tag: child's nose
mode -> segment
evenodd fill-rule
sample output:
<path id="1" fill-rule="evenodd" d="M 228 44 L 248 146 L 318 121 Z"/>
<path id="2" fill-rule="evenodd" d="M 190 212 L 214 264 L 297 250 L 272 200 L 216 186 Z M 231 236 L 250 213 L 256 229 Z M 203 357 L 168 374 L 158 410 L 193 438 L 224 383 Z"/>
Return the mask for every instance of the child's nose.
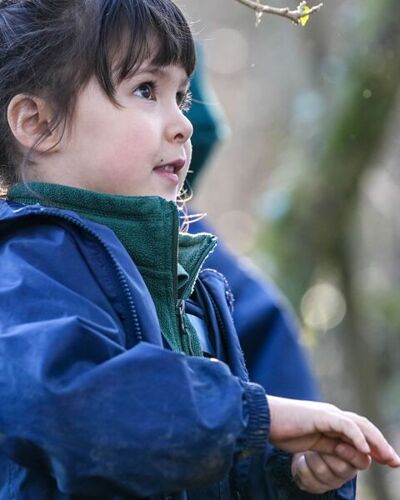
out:
<path id="1" fill-rule="evenodd" d="M 193 128 L 192 124 L 186 116 L 179 110 L 174 119 L 171 121 L 167 127 L 167 134 L 169 142 L 177 142 L 184 143 L 188 141 L 191 137 L 193 133 Z"/>

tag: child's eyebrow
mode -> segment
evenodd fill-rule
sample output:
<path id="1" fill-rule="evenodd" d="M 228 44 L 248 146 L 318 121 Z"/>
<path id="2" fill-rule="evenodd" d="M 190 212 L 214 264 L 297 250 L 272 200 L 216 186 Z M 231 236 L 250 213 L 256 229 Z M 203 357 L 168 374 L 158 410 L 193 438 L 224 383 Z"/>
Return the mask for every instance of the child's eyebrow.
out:
<path id="1" fill-rule="evenodd" d="M 163 79 L 167 79 L 169 78 L 168 69 L 166 68 L 155 66 L 147 66 L 147 67 L 140 68 L 138 72 L 136 72 L 134 76 L 139 76 L 142 74 L 150 74 L 154 75 Z M 187 76 L 186 77 L 182 79 L 181 84 L 182 87 L 188 87 L 190 84 L 191 79 Z"/>

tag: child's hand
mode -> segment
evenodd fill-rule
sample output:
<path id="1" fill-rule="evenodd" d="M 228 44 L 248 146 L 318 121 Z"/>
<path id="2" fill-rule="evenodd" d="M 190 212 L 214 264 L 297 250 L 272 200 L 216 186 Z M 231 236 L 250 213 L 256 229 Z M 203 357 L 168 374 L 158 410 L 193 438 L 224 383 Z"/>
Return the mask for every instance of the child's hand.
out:
<path id="1" fill-rule="evenodd" d="M 367 455 L 359 452 L 351 446 L 347 445 L 341 445 L 344 449 L 340 455 L 332 455 L 310 451 L 303 453 L 298 453 L 293 456 L 292 463 L 292 476 L 300 489 L 313 494 L 322 494 L 340 488 L 344 484 L 354 478 L 359 471 L 367 469 L 371 462 L 371 458 Z"/>
<path id="2" fill-rule="evenodd" d="M 293 453 L 309 451 L 316 451 L 322 453 L 340 455 L 335 450 L 339 444 L 350 444 L 361 453 L 370 456 L 379 463 L 395 467 L 400 467 L 400 458 L 386 440 L 380 431 L 370 422 L 365 418 L 354 413 L 341 411 L 333 405 L 322 403 L 294 400 L 268 396 L 271 415 L 270 440 L 277 447 Z"/>

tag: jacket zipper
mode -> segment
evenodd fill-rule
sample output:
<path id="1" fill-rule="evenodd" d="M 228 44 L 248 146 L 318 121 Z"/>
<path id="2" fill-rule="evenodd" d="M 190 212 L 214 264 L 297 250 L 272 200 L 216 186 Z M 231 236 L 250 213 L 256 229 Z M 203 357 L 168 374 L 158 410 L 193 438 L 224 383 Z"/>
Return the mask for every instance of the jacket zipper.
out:
<path id="1" fill-rule="evenodd" d="M 111 260 L 122 289 L 123 294 L 127 302 L 131 317 L 135 334 L 138 341 L 142 341 L 143 337 L 138 317 L 138 314 L 128 282 L 121 268 L 121 267 L 108 244 L 94 231 L 82 222 L 70 216 L 53 211 L 51 209 L 47 209 L 45 213 L 37 213 L 33 212 L 29 213 L 29 216 L 40 217 L 52 216 L 66 221 L 85 231 L 98 241 L 103 247 Z"/>
<path id="2" fill-rule="evenodd" d="M 186 344 L 188 348 L 188 354 L 192 356 L 195 354 L 191 343 L 191 337 L 185 324 L 185 298 L 180 299 L 178 296 L 177 285 L 177 272 L 174 278 L 174 286 L 175 308 L 178 321 L 178 326 L 182 344 L 182 348 Z M 185 297 L 188 291 L 190 290 L 189 296 L 192 292 L 194 287 L 194 284 L 198 276 L 200 268 L 206 257 L 212 250 L 205 249 L 204 254 L 199 259 L 193 274 L 194 277 L 184 289 L 182 293 L 182 297 Z M 174 237 L 173 248 L 177 250 L 178 243 L 179 231 L 174 231 Z M 178 261 L 177 252 L 174 252 L 173 270 L 177 270 Z M 174 213 L 174 224 L 179 226 L 178 215 Z"/>
<path id="3" fill-rule="evenodd" d="M 177 314 L 179 327 L 180 327 L 180 331 L 182 343 L 182 347 L 185 347 L 185 343 L 188 348 L 188 353 L 190 356 L 194 356 L 193 348 L 191 342 L 191 338 L 189 333 L 185 324 L 185 303 L 183 299 L 178 299 L 176 305 Z"/>
<path id="4" fill-rule="evenodd" d="M 203 253 L 198 259 L 198 263 L 195 268 L 193 274 L 193 279 L 189 281 L 189 282 L 182 292 L 182 297 L 189 297 L 193 291 L 195 283 L 198 277 L 202 264 L 206 258 L 212 251 L 207 248 Z M 180 299 L 177 303 L 179 308 L 180 314 L 181 325 L 182 331 L 186 333 L 186 336 L 189 348 L 190 354 L 194 355 L 193 349 L 191 343 L 191 338 L 186 329 L 184 317 L 185 313 L 185 304 L 184 299 Z"/>
<path id="5" fill-rule="evenodd" d="M 178 294 L 178 279 L 177 275 L 178 257 L 177 253 L 179 232 L 179 223 L 178 214 L 174 211 L 174 219 L 173 221 L 174 229 L 173 250 L 173 258 L 172 269 L 174 274 L 173 281 L 173 298 L 175 306 L 175 311 L 177 323 L 177 329 L 180 337 L 182 350 L 185 350 L 185 344 L 188 348 L 188 352 L 186 353 L 193 357 L 193 349 L 191 343 L 189 334 L 186 327 L 184 318 L 185 312 L 185 304 L 183 299 L 179 299 Z"/>
<path id="6" fill-rule="evenodd" d="M 222 317 L 219 309 L 215 301 L 213 296 L 210 292 L 206 283 L 203 283 L 205 287 L 207 294 L 215 313 L 217 321 L 218 327 L 224 346 L 225 351 L 228 352 L 227 345 L 228 337 Z M 226 284 L 227 283 L 226 279 L 224 279 Z M 216 273 L 219 274 L 220 276 L 220 273 Z"/>

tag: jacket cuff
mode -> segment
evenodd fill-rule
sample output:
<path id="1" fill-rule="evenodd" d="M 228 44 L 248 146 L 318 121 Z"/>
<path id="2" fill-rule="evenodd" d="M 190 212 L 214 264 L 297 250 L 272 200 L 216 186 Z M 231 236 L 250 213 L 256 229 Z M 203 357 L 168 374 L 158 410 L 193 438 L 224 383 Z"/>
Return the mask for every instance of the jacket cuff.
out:
<path id="1" fill-rule="evenodd" d="M 265 391 L 262 386 L 254 383 L 241 382 L 244 392 L 244 409 L 247 414 L 247 427 L 241 441 L 241 449 L 240 456 L 244 458 L 248 456 L 260 453 L 264 453 L 269 434 L 270 424 L 270 413 Z"/>

